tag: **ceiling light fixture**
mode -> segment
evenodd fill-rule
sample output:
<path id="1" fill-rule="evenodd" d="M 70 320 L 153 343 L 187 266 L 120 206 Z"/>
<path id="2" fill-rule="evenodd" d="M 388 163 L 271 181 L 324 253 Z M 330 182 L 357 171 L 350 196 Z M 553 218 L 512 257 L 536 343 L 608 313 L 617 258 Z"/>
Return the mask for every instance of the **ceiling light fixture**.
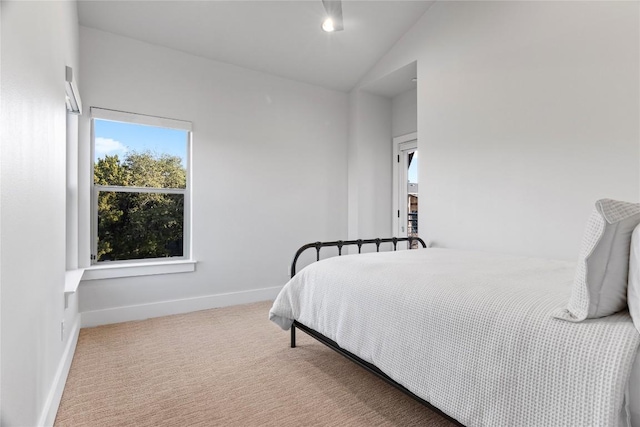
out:
<path id="1" fill-rule="evenodd" d="M 331 32 L 335 31 L 335 30 L 332 18 L 331 17 L 327 17 L 323 22 L 322 25 L 322 29 L 326 32 Z"/>
<path id="2" fill-rule="evenodd" d="M 329 32 L 340 31 L 344 29 L 343 23 L 342 8 L 342 0 L 322 0 L 323 5 L 326 12 L 326 17 L 321 26 L 325 32 Z"/>

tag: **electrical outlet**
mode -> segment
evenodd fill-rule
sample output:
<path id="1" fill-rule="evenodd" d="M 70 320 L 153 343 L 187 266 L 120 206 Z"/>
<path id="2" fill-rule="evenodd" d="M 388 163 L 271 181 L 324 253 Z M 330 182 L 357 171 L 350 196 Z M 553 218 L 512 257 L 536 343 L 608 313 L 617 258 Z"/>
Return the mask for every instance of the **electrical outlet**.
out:
<path id="1" fill-rule="evenodd" d="M 65 320 L 61 321 L 61 341 L 64 341 L 64 321 Z"/>

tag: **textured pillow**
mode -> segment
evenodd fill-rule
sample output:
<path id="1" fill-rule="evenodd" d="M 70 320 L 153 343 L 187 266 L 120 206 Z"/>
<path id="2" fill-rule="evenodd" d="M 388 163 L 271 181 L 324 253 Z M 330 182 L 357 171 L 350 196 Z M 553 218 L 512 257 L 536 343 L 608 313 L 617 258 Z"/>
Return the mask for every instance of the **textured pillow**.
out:
<path id="1" fill-rule="evenodd" d="M 595 208 L 587 224 L 586 232 L 584 236 L 571 296 L 567 308 L 555 313 L 555 317 L 576 322 L 591 318 L 607 316 L 627 308 L 627 290 L 631 236 L 633 231 L 640 222 L 640 204 L 624 202 L 607 199 L 603 199 L 596 202 Z"/>
<path id="2" fill-rule="evenodd" d="M 640 226 L 637 226 L 634 230 L 632 235 L 630 252 L 629 275 L 627 295 L 629 311 L 633 320 L 636 329 L 640 332 Z"/>

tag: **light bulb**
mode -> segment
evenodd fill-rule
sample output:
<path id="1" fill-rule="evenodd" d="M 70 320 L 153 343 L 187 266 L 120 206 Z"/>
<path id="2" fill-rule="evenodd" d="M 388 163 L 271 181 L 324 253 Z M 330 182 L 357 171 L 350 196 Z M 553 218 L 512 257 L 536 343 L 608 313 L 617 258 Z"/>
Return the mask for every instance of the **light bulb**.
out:
<path id="1" fill-rule="evenodd" d="M 329 17 L 325 19 L 322 24 L 322 29 L 326 32 L 333 32 L 335 29 L 333 24 L 333 20 Z"/>

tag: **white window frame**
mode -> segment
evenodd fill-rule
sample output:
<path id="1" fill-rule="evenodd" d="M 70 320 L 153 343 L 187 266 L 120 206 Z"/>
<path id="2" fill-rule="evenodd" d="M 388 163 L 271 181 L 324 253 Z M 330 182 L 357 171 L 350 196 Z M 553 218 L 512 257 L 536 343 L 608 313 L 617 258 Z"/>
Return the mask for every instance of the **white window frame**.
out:
<path id="1" fill-rule="evenodd" d="M 90 269 L 94 271 L 84 275 L 84 280 L 179 272 L 194 271 L 196 262 L 192 260 L 192 240 L 191 214 L 192 174 L 191 168 L 192 122 L 99 108 L 91 107 L 91 169 L 91 240 Z M 97 262 L 98 229 L 98 191 L 108 191 L 146 193 L 184 194 L 183 257 L 169 257 Z M 187 132 L 186 151 L 186 185 L 184 189 L 171 188 L 127 187 L 104 185 L 96 185 L 94 181 L 95 141 L 95 119 L 182 130 Z"/>

